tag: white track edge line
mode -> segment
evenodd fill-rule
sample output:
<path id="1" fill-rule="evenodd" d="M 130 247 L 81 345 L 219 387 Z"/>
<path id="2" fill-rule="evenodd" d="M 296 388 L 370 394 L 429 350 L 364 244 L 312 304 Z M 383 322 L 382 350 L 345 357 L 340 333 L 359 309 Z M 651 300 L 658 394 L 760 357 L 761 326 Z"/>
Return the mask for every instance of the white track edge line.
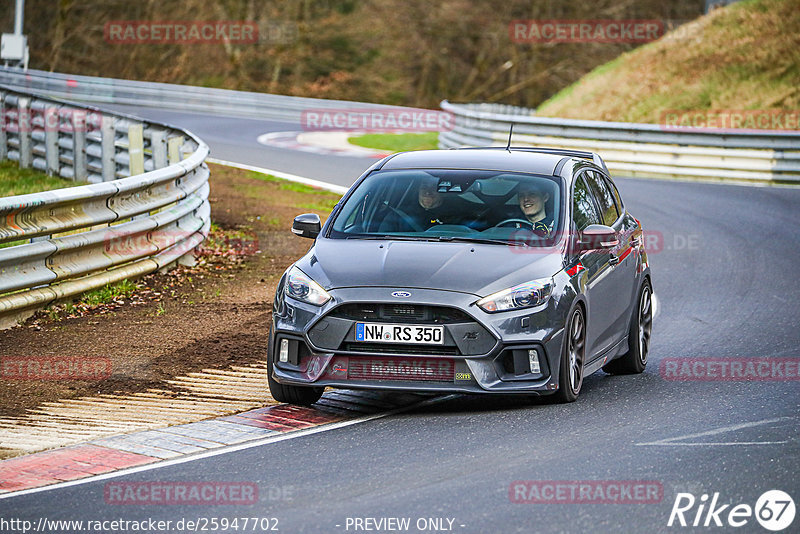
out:
<path id="1" fill-rule="evenodd" d="M 144 465 L 127 468 L 112 472 L 70 481 L 62 482 L 40 487 L 0 494 L 0 500 L 69 487 L 110 479 L 132 474 L 208 458 L 290 439 L 311 435 L 329 430 L 337 429 L 382 418 L 409 410 L 435 404 L 458 397 L 455 393 L 454 394 L 428 399 L 406 406 L 375 414 L 367 415 L 344 421 L 325 424 L 314 427 L 266 437 L 238 444 L 187 455 L 177 458 L 159 461 Z"/>
<path id="2" fill-rule="evenodd" d="M 667 445 L 684 445 L 687 443 L 680 443 L 679 440 L 695 439 L 693 438 L 712 436 L 724 433 L 751 428 L 755 427 L 794 419 L 793 417 L 787 416 L 782 416 L 775 418 L 765 419 L 757 421 L 745 422 L 695 433 L 687 434 L 675 437 L 665 438 L 650 442 L 642 442 L 634 444 L 638 446 Z"/>
<path id="3" fill-rule="evenodd" d="M 253 171 L 271 175 L 291 181 L 327 190 L 342 195 L 350 188 L 334 184 L 272 169 L 218 159 L 209 157 L 205 160 L 210 163 L 222 165 L 240 169 Z"/>

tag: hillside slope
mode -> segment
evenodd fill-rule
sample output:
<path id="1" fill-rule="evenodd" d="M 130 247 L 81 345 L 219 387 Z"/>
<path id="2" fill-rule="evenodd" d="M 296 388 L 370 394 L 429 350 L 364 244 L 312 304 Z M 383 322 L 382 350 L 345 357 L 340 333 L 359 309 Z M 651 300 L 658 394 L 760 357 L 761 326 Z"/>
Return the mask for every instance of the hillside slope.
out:
<path id="1" fill-rule="evenodd" d="M 796 110 L 800 107 L 800 3 L 796 0 L 748 0 L 720 9 L 676 29 L 659 40 L 623 54 L 614 60 L 597 68 L 541 105 L 537 114 L 544 116 L 632 122 L 658 123 L 662 110 Z"/>

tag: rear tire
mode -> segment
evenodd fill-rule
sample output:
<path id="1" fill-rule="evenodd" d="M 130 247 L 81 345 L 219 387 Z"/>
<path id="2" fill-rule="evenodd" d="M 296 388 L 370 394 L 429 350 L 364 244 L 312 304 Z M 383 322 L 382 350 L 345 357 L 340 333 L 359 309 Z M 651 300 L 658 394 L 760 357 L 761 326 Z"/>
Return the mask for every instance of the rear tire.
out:
<path id="1" fill-rule="evenodd" d="M 553 396 L 553 400 L 558 403 L 566 403 L 573 402 L 577 399 L 582 385 L 586 345 L 586 322 L 582 307 L 577 305 L 569 316 L 565 330 L 565 336 L 559 373 L 559 389 Z"/>
<path id="2" fill-rule="evenodd" d="M 628 336 L 629 348 L 628 352 L 603 366 L 605 372 L 611 374 L 639 374 L 645 370 L 649 351 L 652 328 L 652 291 L 649 281 L 645 280 L 640 289 L 637 301 L 637 305 L 634 309 Z"/>
<path id="3" fill-rule="evenodd" d="M 273 371 L 273 334 L 272 327 L 270 327 L 268 346 L 267 364 L 268 376 L 268 384 L 272 397 L 279 402 L 308 406 L 318 401 L 324 391 L 324 387 L 296 386 L 281 384 L 274 380 L 272 375 Z"/>

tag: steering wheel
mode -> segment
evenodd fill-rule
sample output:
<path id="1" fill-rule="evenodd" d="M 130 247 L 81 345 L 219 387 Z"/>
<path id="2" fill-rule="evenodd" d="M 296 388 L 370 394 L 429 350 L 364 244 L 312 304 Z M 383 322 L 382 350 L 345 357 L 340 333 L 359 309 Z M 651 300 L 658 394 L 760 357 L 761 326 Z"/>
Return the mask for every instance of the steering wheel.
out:
<path id="1" fill-rule="evenodd" d="M 530 221 L 517 218 L 510 218 L 502 221 L 493 226 L 496 228 L 506 226 L 510 223 L 521 223 L 533 229 L 533 225 Z"/>
<path id="2" fill-rule="evenodd" d="M 391 210 L 396 214 L 407 224 L 412 227 L 413 230 L 417 232 L 423 232 L 424 230 L 420 224 L 416 221 L 409 215 L 403 211 L 390 205 L 384 201 L 383 205 Z"/>

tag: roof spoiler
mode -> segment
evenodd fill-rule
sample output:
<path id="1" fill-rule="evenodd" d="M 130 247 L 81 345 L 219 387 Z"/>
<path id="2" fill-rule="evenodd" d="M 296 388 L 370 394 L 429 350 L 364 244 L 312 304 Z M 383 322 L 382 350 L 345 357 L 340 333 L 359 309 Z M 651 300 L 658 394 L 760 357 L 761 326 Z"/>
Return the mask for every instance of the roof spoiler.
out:
<path id="1" fill-rule="evenodd" d="M 591 161 L 596 165 L 602 169 L 608 174 L 610 174 L 604 161 L 599 154 L 594 152 L 568 149 L 541 147 L 516 147 L 512 146 L 506 147 L 500 147 L 494 146 L 492 147 L 462 147 L 465 148 L 482 148 L 499 149 L 511 151 L 519 151 L 540 153 L 587 159 Z"/>

